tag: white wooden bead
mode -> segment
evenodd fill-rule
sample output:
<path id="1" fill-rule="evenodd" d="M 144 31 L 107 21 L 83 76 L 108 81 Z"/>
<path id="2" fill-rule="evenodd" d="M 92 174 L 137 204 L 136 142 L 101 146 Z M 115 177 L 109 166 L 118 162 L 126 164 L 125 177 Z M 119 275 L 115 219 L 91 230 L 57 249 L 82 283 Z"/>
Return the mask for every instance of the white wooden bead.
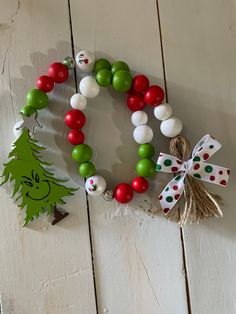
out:
<path id="1" fill-rule="evenodd" d="M 160 129 L 163 135 L 171 138 L 176 136 L 180 134 L 182 130 L 182 123 L 180 119 L 175 117 L 172 117 L 168 119 L 161 122 Z"/>
<path id="2" fill-rule="evenodd" d="M 134 126 L 137 126 L 142 125 L 147 123 L 148 119 L 148 118 L 147 114 L 143 111 L 139 110 L 139 111 L 134 112 L 131 117 L 131 121 Z"/>
<path id="3" fill-rule="evenodd" d="M 89 73 L 93 71 L 95 64 L 95 57 L 93 53 L 89 51 L 85 50 L 81 50 L 76 56 L 76 63 L 81 72 L 85 73 Z"/>
<path id="4" fill-rule="evenodd" d="M 172 114 L 172 107 L 167 103 L 163 103 L 165 104 L 161 104 L 155 107 L 154 112 L 154 114 L 157 119 L 162 121 L 168 119 Z"/>
<path id="5" fill-rule="evenodd" d="M 22 134 L 23 130 L 24 129 L 21 129 L 17 130 L 17 129 L 21 124 L 22 126 L 23 120 L 19 120 L 21 121 L 16 122 L 13 128 L 13 132 L 16 139 L 17 138 Z"/>
<path id="6" fill-rule="evenodd" d="M 77 93 L 73 95 L 70 100 L 71 107 L 74 109 L 81 110 L 85 109 L 87 105 L 87 101 L 86 97 L 79 93 Z"/>
<path id="7" fill-rule="evenodd" d="M 98 96 L 99 92 L 100 92 L 100 88 L 96 81 L 94 77 L 90 76 L 87 76 L 82 79 L 81 80 L 79 86 L 80 91 L 82 95 L 86 97 L 91 98 Z"/>
<path id="8" fill-rule="evenodd" d="M 139 144 L 143 144 L 151 142 L 153 137 L 153 132 L 151 128 L 147 125 L 140 125 L 135 128 L 133 134 L 134 140 Z"/>
<path id="9" fill-rule="evenodd" d="M 85 188 L 88 194 L 92 195 L 93 196 L 97 196 L 102 195 L 106 188 L 106 183 L 105 179 L 101 176 L 97 175 L 93 176 L 92 176 L 87 179 L 85 184 Z"/>

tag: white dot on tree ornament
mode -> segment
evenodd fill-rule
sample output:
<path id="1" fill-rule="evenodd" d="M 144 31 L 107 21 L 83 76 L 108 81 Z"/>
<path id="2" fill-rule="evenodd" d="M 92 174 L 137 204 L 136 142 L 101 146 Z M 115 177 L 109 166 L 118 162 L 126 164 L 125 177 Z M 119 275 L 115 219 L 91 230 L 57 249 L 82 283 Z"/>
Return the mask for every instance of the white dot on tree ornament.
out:
<path id="1" fill-rule="evenodd" d="M 85 184 L 85 188 L 88 194 L 93 196 L 97 196 L 102 195 L 106 188 L 106 182 L 105 180 L 102 176 L 96 175 L 88 178 L 87 179 Z"/>
<path id="2" fill-rule="evenodd" d="M 77 93 L 73 95 L 70 100 L 71 107 L 74 109 L 81 110 L 85 109 L 87 105 L 87 101 L 86 97 L 79 93 Z"/>
<path id="3" fill-rule="evenodd" d="M 88 73 L 92 72 L 94 68 L 95 64 L 95 57 L 93 53 L 89 51 L 85 50 L 81 50 L 76 56 L 76 63 L 81 72 Z"/>
<path id="4" fill-rule="evenodd" d="M 172 107 L 167 103 L 163 103 L 165 104 L 161 104 L 155 107 L 154 112 L 154 114 L 157 119 L 162 121 L 168 119 L 172 114 Z"/>
<path id="5" fill-rule="evenodd" d="M 182 123 L 180 119 L 175 117 L 172 117 L 168 119 L 161 122 L 160 129 L 163 135 L 171 138 L 176 136 L 180 134 L 182 130 Z"/>
<path id="6" fill-rule="evenodd" d="M 83 96 L 90 98 L 96 97 L 99 93 L 100 92 L 100 88 L 95 79 L 91 76 L 87 76 L 82 79 L 81 80 L 79 86 L 80 91 Z"/>
<path id="7" fill-rule="evenodd" d="M 137 126 L 142 125 L 147 123 L 148 119 L 148 118 L 147 114 L 143 111 L 139 110 L 140 111 L 136 111 L 132 114 L 131 119 L 131 121 L 134 126 Z"/>
<path id="8" fill-rule="evenodd" d="M 151 142 L 153 137 L 153 132 L 151 128 L 147 125 L 140 125 L 135 128 L 133 134 L 134 140 L 139 144 L 143 144 Z"/>
<path id="9" fill-rule="evenodd" d="M 22 128 L 18 129 L 22 124 L 23 122 L 23 120 L 19 120 L 21 121 L 16 122 L 13 128 L 13 132 L 16 139 L 17 138 L 22 134 L 23 130 Z"/>

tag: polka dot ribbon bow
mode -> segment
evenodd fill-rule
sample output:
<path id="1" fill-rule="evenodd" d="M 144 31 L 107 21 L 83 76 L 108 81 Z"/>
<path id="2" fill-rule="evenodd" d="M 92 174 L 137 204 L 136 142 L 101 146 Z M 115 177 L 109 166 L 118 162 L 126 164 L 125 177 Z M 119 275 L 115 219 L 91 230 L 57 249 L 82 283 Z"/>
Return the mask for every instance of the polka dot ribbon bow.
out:
<path id="1" fill-rule="evenodd" d="M 171 180 L 161 193 L 159 197 L 160 203 L 163 210 L 166 215 L 175 205 L 178 201 L 184 191 L 185 181 L 186 174 L 201 180 L 214 183 L 222 186 L 226 186 L 229 177 L 230 171 L 229 169 L 215 165 L 209 164 L 204 161 L 206 161 L 221 148 L 222 145 L 216 140 L 208 134 L 199 141 L 193 150 L 192 154 L 192 158 L 187 161 L 183 161 L 171 155 L 167 154 L 160 153 L 157 163 L 156 167 L 157 171 L 161 171 L 171 173 L 178 173 L 173 180 Z"/>

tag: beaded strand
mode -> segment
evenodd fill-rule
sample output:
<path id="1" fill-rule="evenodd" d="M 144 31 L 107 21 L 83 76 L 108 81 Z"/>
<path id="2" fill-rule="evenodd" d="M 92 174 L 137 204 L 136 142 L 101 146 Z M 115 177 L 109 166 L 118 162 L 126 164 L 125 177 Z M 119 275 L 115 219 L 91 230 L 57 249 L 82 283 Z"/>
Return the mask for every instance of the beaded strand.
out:
<path id="1" fill-rule="evenodd" d="M 74 147 L 72 150 L 72 159 L 76 161 L 79 165 L 79 174 L 86 179 L 85 188 L 89 195 L 98 196 L 104 194 L 105 200 L 111 200 L 114 198 L 120 203 L 128 203 L 133 199 L 134 193 L 144 193 L 148 188 L 149 184 L 146 178 L 154 176 L 156 172 L 156 165 L 152 158 L 155 152 L 154 148 L 150 143 L 153 138 L 153 132 L 150 126 L 147 125 L 148 120 L 148 116 L 143 110 L 147 104 L 154 107 L 154 114 L 157 119 L 162 121 L 160 128 L 162 133 L 168 137 L 173 137 L 179 134 L 182 129 L 182 123 L 178 118 L 172 117 L 172 107 L 166 103 L 162 104 L 165 95 L 163 89 L 157 85 L 149 85 L 149 79 L 144 75 L 137 75 L 133 78 L 130 72 L 129 67 L 124 61 L 118 61 L 112 64 L 106 59 L 95 60 L 95 56 L 89 51 L 83 50 L 78 53 L 76 57 L 76 62 L 78 67 L 81 72 L 90 74 L 81 79 L 79 86 L 80 93 L 76 93 L 71 97 L 70 102 L 72 109 L 65 115 L 65 123 L 71 129 L 68 134 L 68 140 Z M 86 118 L 83 112 L 87 105 L 87 99 L 97 97 L 101 87 L 107 87 L 111 85 L 117 92 L 128 92 L 127 99 L 127 106 L 133 113 L 130 120 L 135 127 L 133 134 L 134 140 L 140 145 L 138 149 L 138 154 L 140 158 L 136 166 L 137 177 L 132 180 L 131 184 L 127 183 L 120 183 L 112 190 L 106 190 L 106 180 L 101 176 L 96 174 L 96 167 L 91 161 L 93 153 L 91 147 L 84 143 L 85 137 L 82 129 L 86 122 Z M 95 77 L 91 75 L 94 70 Z"/>

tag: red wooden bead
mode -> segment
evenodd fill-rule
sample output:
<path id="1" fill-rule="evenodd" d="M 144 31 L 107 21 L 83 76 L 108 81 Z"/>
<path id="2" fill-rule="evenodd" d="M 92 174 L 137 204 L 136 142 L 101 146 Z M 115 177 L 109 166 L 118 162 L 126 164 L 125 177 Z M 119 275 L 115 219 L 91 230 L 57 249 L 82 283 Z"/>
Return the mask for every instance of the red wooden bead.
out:
<path id="1" fill-rule="evenodd" d="M 81 144 L 84 142 L 85 137 L 84 133 L 80 130 L 78 130 L 72 129 L 68 134 L 68 140 L 72 145 L 76 145 Z"/>
<path id="2" fill-rule="evenodd" d="M 137 75 L 133 78 L 132 85 L 132 90 L 133 90 L 140 93 L 144 92 L 149 86 L 149 79 L 144 75 Z"/>
<path id="3" fill-rule="evenodd" d="M 127 203 L 131 201 L 133 197 L 133 190 L 130 184 L 125 183 L 121 183 L 117 185 L 114 191 L 114 197 L 118 202 L 123 204 Z"/>
<path id="4" fill-rule="evenodd" d="M 38 77 L 36 84 L 37 88 L 45 92 L 46 93 L 50 92 L 50 90 L 51 92 L 54 86 L 54 81 L 49 77 L 45 75 Z"/>
<path id="5" fill-rule="evenodd" d="M 84 125 L 86 122 L 86 118 L 82 111 L 75 109 L 68 111 L 65 117 L 65 122 L 69 128 L 74 129 L 81 129 Z"/>
<path id="6" fill-rule="evenodd" d="M 57 83 L 61 83 L 65 82 L 68 79 L 69 73 L 68 69 L 64 64 L 57 62 L 54 63 L 49 66 L 48 73 L 48 75 L 53 81 Z"/>
<path id="7" fill-rule="evenodd" d="M 162 88 L 156 85 L 153 85 L 148 88 L 144 94 L 144 99 L 145 103 L 149 105 L 156 106 L 162 103 L 162 102 L 164 98 L 164 92 Z"/>
<path id="8" fill-rule="evenodd" d="M 134 93 L 130 93 L 127 98 L 127 104 L 130 110 L 135 111 L 142 110 L 145 106 L 145 102 L 144 102 L 142 94 Z"/>
<path id="9" fill-rule="evenodd" d="M 132 182 L 132 186 L 133 190 L 137 192 L 138 193 L 144 193 L 148 188 L 149 184 L 147 180 L 143 177 L 139 176 L 139 177 L 134 178 Z"/>

